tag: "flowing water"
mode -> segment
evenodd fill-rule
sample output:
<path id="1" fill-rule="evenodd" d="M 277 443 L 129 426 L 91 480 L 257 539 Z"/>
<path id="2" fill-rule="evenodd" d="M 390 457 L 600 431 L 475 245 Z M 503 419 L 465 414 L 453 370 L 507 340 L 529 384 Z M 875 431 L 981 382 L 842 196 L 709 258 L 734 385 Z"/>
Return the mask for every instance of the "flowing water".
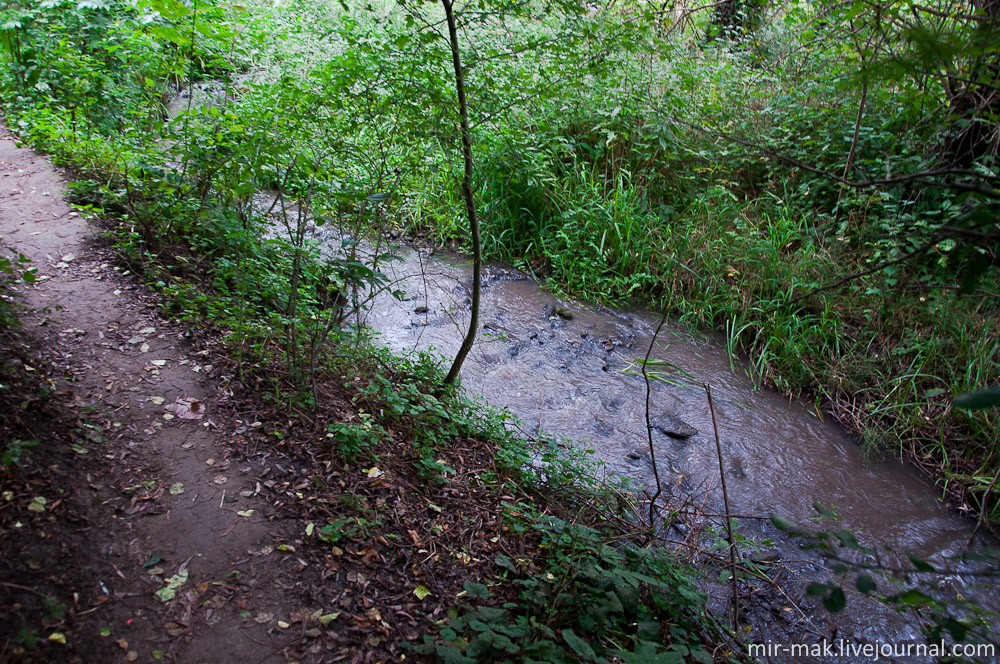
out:
<path id="1" fill-rule="evenodd" d="M 702 382 L 712 386 L 732 513 L 765 518 L 741 520 L 741 531 L 748 537 L 774 538 L 782 558 L 803 561 L 791 566 L 801 579 L 789 584 L 799 600 L 807 580 L 827 580 L 821 561 L 776 531 L 766 518 L 774 512 L 800 522 L 815 516 L 814 501 L 829 505 L 843 518 L 836 527 L 854 530 L 864 546 L 884 544 L 954 569 L 948 558 L 963 551 L 975 525 L 940 505 L 934 488 L 914 471 L 894 460 L 863 460 L 858 446 L 843 429 L 802 405 L 770 390 L 755 389 L 742 365 L 734 370 L 719 338 L 697 336 L 667 325 L 659 335 L 650 359 L 663 363 L 656 372 L 666 380 L 652 380 L 650 415 L 667 430 L 689 427 L 697 432 L 683 440 L 653 429 L 655 454 L 666 490 L 676 495 L 705 496 L 707 507 L 721 512 L 719 469 L 711 416 Z M 606 463 L 609 471 L 654 487 L 645 422 L 645 387 L 640 366 L 659 320 L 655 315 L 597 308 L 555 298 L 516 270 L 493 264 L 485 269 L 479 335 L 460 375 L 465 389 L 515 413 L 529 436 L 539 430 L 568 439 Z M 407 296 L 401 301 L 385 296 L 376 298 L 366 313 L 366 324 L 399 353 L 431 349 L 453 358 L 468 324 L 472 266 L 458 257 L 403 250 L 402 259 L 381 268 Z M 830 617 L 812 604 L 809 623 L 824 634 L 877 643 L 919 639 L 919 632 L 891 611 L 855 593 L 846 612 Z M 944 582 L 987 603 L 993 592 L 969 588 L 970 577 L 954 576 Z M 760 635 L 781 641 L 781 630 L 763 629 Z"/>
<path id="2" fill-rule="evenodd" d="M 732 513 L 755 518 L 739 518 L 741 534 L 758 540 L 772 538 L 789 574 L 782 581 L 792 598 L 783 596 L 768 605 L 774 616 L 756 628 L 754 639 L 776 641 L 849 638 L 852 642 L 881 644 L 920 640 L 919 630 L 877 603 L 852 592 L 846 612 L 827 616 L 814 600 L 801 601 L 805 582 L 830 578 L 822 559 L 776 532 L 767 519 L 773 512 L 800 522 L 815 516 L 814 501 L 830 506 L 843 518 L 836 527 L 854 531 L 864 546 L 888 545 L 895 551 L 908 551 L 958 573 L 939 582 L 943 592 L 960 593 L 995 611 L 1000 598 L 993 580 L 986 585 L 948 559 L 964 551 L 975 525 L 939 504 L 936 490 L 913 470 L 893 460 L 863 460 L 857 444 L 843 430 L 797 402 L 753 386 L 742 364 L 734 369 L 721 340 L 668 326 L 662 331 L 651 354 L 661 380 L 652 380 L 650 416 L 664 427 L 653 431 L 654 451 L 665 492 L 704 500 L 707 509 L 722 511 L 718 456 L 703 382 L 712 386 Z M 485 272 L 479 334 L 460 376 L 466 390 L 516 414 L 530 435 L 538 431 L 565 438 L 606 463 L 607 470 L 655 490 L 645 422 L 645 387 L 640 368 L 659 319 L 652 314 L 597 308 L 555 298 L 515 269 L 493 264 Z M 435 258 L 403 248 L 400 260 L 380 267 L 406 295 L 402 302 L 384 294 L 371 301 L 364 322 L 399 353 L 434 349 L 448 359 L 454 356 L 468 325 L 472 269 L 465 260 L 445 254 Z M 343 236 L 329 230 L 315 229 L 315 238 L 331 253 L 337 253 Z M 208 105 L 225 94 L 217 85 L 195 91 L 194 106 Z M 257 206 L 269 210 L 275 193 L 262 191 Z M 171 105 L 171 116 L 191 103 L 181 96 Z M 828 658 L 784 656 L 785 661 L 832 661 Z M 681 439 L 662 432 L 685 428 L 693 435 Z M 871 657 L 834 657 L 837 662 L 868 662 Z M 895 661 L 919 661 L 907 656 Z"/>

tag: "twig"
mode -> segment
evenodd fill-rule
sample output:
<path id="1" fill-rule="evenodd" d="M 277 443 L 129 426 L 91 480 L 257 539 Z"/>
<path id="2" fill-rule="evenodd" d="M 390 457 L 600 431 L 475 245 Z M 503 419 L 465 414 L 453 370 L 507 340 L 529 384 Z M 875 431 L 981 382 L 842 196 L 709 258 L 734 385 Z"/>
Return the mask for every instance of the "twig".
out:
<path id="1" fill-rule="evenodd" d="M 737 568 L 731 522 L 731 514 L 726 483 L 721 445 L 710 385 L 706 382 L 704 385 L 712 418 L 716 446 L 720 473 L 720 481 L 723 494 L 726 519 L 725 523 L 728 543 L 731 568 L 731 578 L 733 601 L 733 614 L 732 627 L 735 634 L 740 635 L 737 628 L 739 619 L 739 597 L 737 581 Z"/>
<path id="2" fill-rule="evenodd" d="M 649 509 L 649 525 L 651 534 L 654 527 L 655 505 L 662 493 L 662 486 L 657 464 L 652 434 L 652 427 L 650 415 L 651 386 L 647 370 L 648 363 L 657 338 L 666 321 L 667 313 L 665 310 L 651 340 L 642 366 L 642 373 L 645 385 L 645 408 L 644 413 L 648 443 L 653 472 L 656 484 L 656 492 L 650 500 Z"/>
<path id="3" fill-rule="evenodd" d="M 32 593 L 44 599 L 48 599 L 50 596 L 35 589 L 25 586 L 18 584 L 6 582 L 0 582 L 0 586 Z"/>

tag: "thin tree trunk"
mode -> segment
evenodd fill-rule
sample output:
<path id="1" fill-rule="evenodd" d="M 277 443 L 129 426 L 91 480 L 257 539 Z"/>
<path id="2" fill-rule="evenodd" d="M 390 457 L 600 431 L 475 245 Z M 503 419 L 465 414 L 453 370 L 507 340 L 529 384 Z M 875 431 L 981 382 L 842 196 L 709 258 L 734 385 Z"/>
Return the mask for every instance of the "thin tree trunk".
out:
<path id="1" fill-rule="evenodd" d="M 460 54 L 456 21 L 451 0 L 442 0 L 447 20 L 453 64 L 455 73 L 455 83 L 459 106 L 464 164 L 464 174 L 462 188 L 472 237 L 474 254 L 471 314 L 470 326 L 448 374 L 444 380 L 444 385 L 452 385 L 457 378 L 463 363 L 473 345 L 478 329 L 480 298 L 482 258 L 479 223 L 472 189 L 473 163 L 471 136 L 468 117 L 468 108 L 464 85 L 464 77 Z"/>

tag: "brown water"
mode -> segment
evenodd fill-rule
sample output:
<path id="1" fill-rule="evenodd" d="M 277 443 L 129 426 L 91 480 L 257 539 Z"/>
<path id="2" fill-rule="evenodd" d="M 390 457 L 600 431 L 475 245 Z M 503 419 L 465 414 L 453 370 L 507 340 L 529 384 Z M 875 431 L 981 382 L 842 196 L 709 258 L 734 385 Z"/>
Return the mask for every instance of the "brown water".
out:
<path id="1" fill-rule="evenodd" d="M 690 440 L 676 440 L 654 429 L 656 456 L 693 486 L 714 484 L 718 466 L 710 413 L 702 382 L 712 385 L 733 511 L 767 516 L 774 511 L 799 521 L 815 515 L 814 500 L 831 503 L 860 536 L 896 544 L 926 557 L 954 549 L 955 542 L 970 536 L 970 524 L 939 504 L 931 487 L 908 468 L 894 461 L 863 461 L 856 443 L 838 426 L 820 420 L 816 413 L 769 390 L 756 390 L 748 379 L 731 369 L 728 354 L 719 342 L 666 326 L 650 359 L 672 363 L 697 381 L 673 371 L 666 376 L 677 384 L 653 381 L 651 415 L 671 414 L 699 431 Z M 644 393 L 641 366 L 658 319 L 650 315 L 596 309 L 557 299 L 514 271 L 496 266 L 486 269 L 479 337 L 461 373 L 464 387 L 493 404 L 509 408 L 532 432 L 540 428 L 593 450 L 615 473 L 651 479 L 644 413 Z M 471 268 L 456 261 L 420 261 L 414 253 L 387 270 L 409 295 L 406 301 L 379 299 L 368 313 L 366 323 L 399 352 L 435 348 L 448 358 L 452 357 L 468 324 L 467 300 Z M 643 456 L 636 461 L 628 457 L 635 451 Z M 571 319 L 553 313 L 556 306 Z"/>
<path id="2" fill-rule="evenodd" d="M 774 513 L 802 522 L 817 515 L 812 503 L 819 500 L 843 517 L 836 527 L 854 531 L 862 545 L 911 552 L 945 568 L 969 571 L 948 559 L 964 551 L 975 525 L 941 506 L 934 488 L 911 469 L 893 460 L 863 460 L 857 444 L 841 429 L 799 403 L 753 386 L 742 364 L 734 370 L 721 340 L 668 326 L 662 330 L 649 359 L 675 366 L 679 371 L 660 370 L 665 381 L 652 380 L 650 415 L 655 418 L 666 415 L 698 431 L 683 441 L 653 430 L 654 451 L 665 491 L 702 500 L 709 509 L 722 510 L 718 459 L 704 384 L 712 386 L 732 513 L 760 517 L 740 520 L 740 531 L 749 538 L 773 539 L 786 565 L 794 580 L 782 582 L 805 613 L 790 608 L 787 596 L 770 603 L 774 617 L 757 624 L 751 639 L 756 642 L 816 641 L 821 631 L 829 640 L 846 637 L 855 642 L 882 644 L 921 640 L 918 628 L 872 600 L 850 592 L 847 611 L 831 617 L 812 600 L 801 600 L 806 580 L 828 581 L 824 561 L 781 535 L 766 519 Z M 485 270 L 479 334 L 460 375 L 464 388 L 519 417 L 528 436 L 542 431 L 571 441 L 605 463 L 607 471 L 654 488 L 645 421 L 645 388 L 640 369 L 659 319 L 655 315 L 594 307 L 555 298 L 515 269 L 493 264 Z M 400 261 L 378 266 L 406 296 L 402 302 L 384 294 L 369 302 L 363 321 L 399 354 L 433 349 L 451 361 L 468 327 L 472 267 L 466 260 L 445 254 L 435 258 L 403 248 Z M 959 593 L 994 611 L 1000 610 L 996 583 L 957 573 L 944 579 L 939 587 Z M 197 89 L 192 100 L 180 95 L 169 106 L 171 118 L 186 107 L 211 105 L 225 96 L 225 88 L 217 83 Z M 331 229 L 311 229 L 324 253 L 336 253 L 342 237 Z M 272 208 L 275 192 L 260 192 L 255 203 L 261 213 Z M 828 658 L 782 657 L 785 661 L 832 661 Z M 868 662 L 871 658 L 837 657 L 838 662 Z"/>
<path id="3" fill-rule="evenodd" d="M 893 460 L 863 460 L 857 444 L 837 425 L 822 420 L 815 412 L 770 390 L 755 389 L 742 366 L 734 371 L 721 341 L 668 326 L 660 334 L 650 359 L 671 363 L 694 379 L 663 369 L 670 382 L 652 381 L 651 416 L 671 415 L 698 430 L 687 440 L 676 440 L 654 429 L 655 452 L 664 484 L 671 493 L 707 497 L 708 508 L 721 508 L 716 447 L 703 382 L 713 388 L 732 513 L 767 517 L 774 512 L 801 522 L 816 515 L 814 500 L 831 506 L 844 518 L 836 528 L 852 529 L 865 546 L 884 544 L 954 568 L 947 558 L 963 551 L 975 525 L 942 507 L 932 486 L 911 469 Z M 553 297 L 514 269 L 493 265 L 485 269 L 479 335 L 461 373 L 464 389 L 516 414 L 529 436 L 540 430 L 569 439 L 607 464 L 607 471 L 653 486 L 644 415 L 645 386 L 639 368 L 659 319 L 653 315 L 595 308 Z M 404 260 L 381 268 L 407 295 L 404 301 L 379 296 L 366 313 L 366 324 L 399 353 L 433 349 L 451 361 L 468 324 L 472 267 L 462 259 L 403 250 Z M 844 613 L 829 617 L 810 600 L 805 602 L 813 628 L 880 644 L 918 638 L 920 633 L 891 611 L 855 594 Z M 741 531 L 749 537 L 774 538 L 783 558 L 803 561 L 793 569 L 802 579 L 787 585 L 799 600 L 806 580 L 828 580 L 822 559 L 799 550 L 797 544 L 784 538 L 765 519 L 741 521 Z M 986 602 L 994 591 L 974 591 L 966 578 L 954 576 L 947 583 Z M 769 627 L 759 637 L 784 638 Z"/>

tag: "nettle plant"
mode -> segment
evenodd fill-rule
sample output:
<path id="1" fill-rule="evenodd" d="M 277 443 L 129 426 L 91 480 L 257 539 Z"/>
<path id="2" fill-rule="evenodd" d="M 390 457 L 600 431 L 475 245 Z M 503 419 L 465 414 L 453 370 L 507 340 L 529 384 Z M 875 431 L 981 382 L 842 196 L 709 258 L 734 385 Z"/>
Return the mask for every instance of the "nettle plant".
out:
<path id="1" fill-rule="evenodd" d="M 547 553 L 542 560 L 515 560 L 501 553 L 494 560 L 501 571 L 496 585 L 516 585 L 518 599 L 500 604 L 487 584 L 465 582 L 464 604 L 454 607 L 435 635 L 426 635 L 420 644 L 410 646 L 417 654 L 432 654 L 445 662 L 457 664 L 498 661 L 521 662 L 591 662 L 602 664 L 617 661 L 633 664 L 649 662 L 712 662 L 711 645 L 703 640 L 705 625 L 714 624 L 705 610 L 706 596 L 696 590 L 692 580 L 683 576 L 668 551 L 609 545 L 597 530 L 550 516 L 524 513 L 524 505 L 505 504 L 505 515 L 512 530 L 539 539 L 539 549 Z"/>

